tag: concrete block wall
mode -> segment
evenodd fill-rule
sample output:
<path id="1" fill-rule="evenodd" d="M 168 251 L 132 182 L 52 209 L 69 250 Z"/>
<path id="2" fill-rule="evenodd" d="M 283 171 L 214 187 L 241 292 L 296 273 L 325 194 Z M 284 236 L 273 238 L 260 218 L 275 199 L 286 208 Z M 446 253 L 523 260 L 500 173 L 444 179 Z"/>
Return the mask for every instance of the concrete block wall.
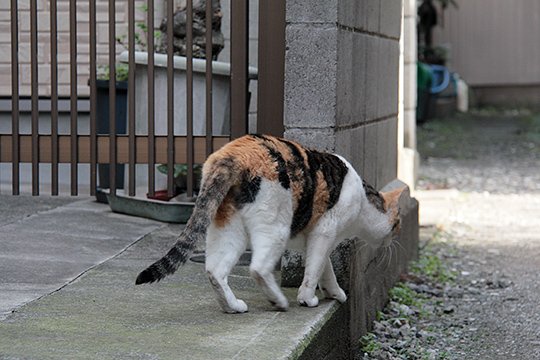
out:
<path id="1" fill-rule="evenodd" d="M 400 111 L 398 131 L 400 139 L 398 153 L 398 177 L 407 184 L 414 190 L 417 176 L 417 171 L 419 164 L 419 155 L 417 151 L 416 136 L 417 73 L 417 0 L 404 0 L 403 15 L 403 33 L 401 38 L 400 71 L 400 77 L 401 81 L 400 90 Z"/>
<path id="2" fill-rule="evenodd" d="M 285 136 L 319 149 L 337 152 L 349 159 L 361 175 L 375 187 L 380 188 L 397 177 L 397 150 L 395 138 L 397 134 L 399 50 L 402 3 L 397 0 L 336 0 L 323 2 L 312 0 L 287 1 L 287 12 L 285 102 Z"/>
<path id="3" fill-rule="evenodd" d="M 337 343 L 320 358 L 348 358 L 357 347 L 357 341 L 368 330 L 377 310 L 381 309 L 387 300 L 387 292 L 405 269 L 409 260 L 415 257 L 418 238 L 418 204 L 410 195 L 404 184 L 397 181 L 400 43 L 403 1 L 399 0 L 335 0 L 322 2 L 315 0 L 288 0 L 287 5 L 284 124 L 286 137 L 297 140 L 310 147 L 339 153 L 348 159 L 364 179 L 378 189 L 398 186 L 403 189 L 401 209 L 403 225 L 399 241 L 403 249 L 387 269 L 375 260 L 382 250 L 367 251 L 360 240 L 356 239 L 343 243 L 332 255 L 335 270 L 341 285 L 349 295 L 338 326 L 331 333 L 341 333 L 343 327 L 348 327 L 348 348 L 340 350 L 340 356 L 335 350 L 343 346 Z M 282 268 L 286 280 L 296 278 L 287 274 L 287 268 Z M 298 257 L 290 260 L 299 267 Z M 322 341 L 328 341 L 322 331 L 320 336 Z M 308 348 L 305 354 L 312 354 Z"/>

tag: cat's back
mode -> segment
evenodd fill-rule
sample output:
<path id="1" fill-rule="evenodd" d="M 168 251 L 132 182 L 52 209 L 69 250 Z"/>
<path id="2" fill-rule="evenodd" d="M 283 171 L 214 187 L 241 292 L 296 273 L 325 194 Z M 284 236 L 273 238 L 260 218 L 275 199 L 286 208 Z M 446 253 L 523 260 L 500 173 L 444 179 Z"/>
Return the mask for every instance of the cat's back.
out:
<path id="1" fill-rule="evenodd" d="M 344 190 L 349 198 L 353 191 L 350 186 L 357 186 L 358 176 L 347 161 L 338 155 L 318 151 L 306 148 L 298 143 L 286 139 L 265 135 L 247 135 L 228 144 L 214 154 L 212 161 L 221 158 L 232 159 L 238 171 L 248 174 L 248 178 L 260 181 L 268 181 L 278 184 L 291 194 L 293 211 L 291 230 L 291 234 L 295 235 L 315 225 L 320 218 L 337 204 Z"/>

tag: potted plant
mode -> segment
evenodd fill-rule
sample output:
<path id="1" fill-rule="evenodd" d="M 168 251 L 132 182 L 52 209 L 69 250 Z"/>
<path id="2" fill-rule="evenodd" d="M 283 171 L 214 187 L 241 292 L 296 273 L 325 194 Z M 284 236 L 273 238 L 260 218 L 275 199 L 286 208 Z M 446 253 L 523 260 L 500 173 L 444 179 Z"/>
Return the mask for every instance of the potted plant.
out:
<path id="1" fill-rule="evenodd" d="M 110 125 L 109 112 L 110 106 L 109 99 L 109 83 L 110 75 L 108 66 L 99 66 L 96 81 L 96 106 L 97 134 L 102 135 L 106 135 L 110 133 Z M 128 70 L 126 64 L 119 64 L 116 68 L 115 97 L 115 122 L 116 134 L 126 134 L 127 120 L 127 101 L 128 85 L 127 76 Z M 98 202 L 107 203 L 107 198 L 100 189 L 110 189 L 109 164 L 98 164 L 98 188 L 96 192 L 96 198 Z M 116 179 L 115 183 L 117 189 L 123 189 L 124 185 L 124 170 L 125 166 L 121 163 L 116 166 Z"/>

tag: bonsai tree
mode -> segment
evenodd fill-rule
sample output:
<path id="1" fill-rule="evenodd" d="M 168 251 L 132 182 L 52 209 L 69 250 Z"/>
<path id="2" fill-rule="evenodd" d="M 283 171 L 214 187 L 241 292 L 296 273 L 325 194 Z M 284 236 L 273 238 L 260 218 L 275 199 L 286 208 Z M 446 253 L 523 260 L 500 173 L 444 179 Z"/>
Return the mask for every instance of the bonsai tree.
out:
<path id="1" fill-rule="evenodd" d="M 224 47 L 224 37 L 221 31 L 221 24 L 222 14 L 219 0 L 211 0 L 213 12 L 212 17 L 212 29 L 206 29 L 206 0 L 194 1 L 193 10 L 193 56 L 196 58 L 206 58 L 206 31 L 212 31 L 212 59 L 216 60 L 219 53 Z M 175 55 L 186 56 L 187 10 L 185 6 L 176 9 L 173 18 L 173 46 Z M 165 53 L 167 46 L 167 27 L 168 19 L 164 18 L 160 26 L 161 34 L 161 43 L 159 51 Z"/>

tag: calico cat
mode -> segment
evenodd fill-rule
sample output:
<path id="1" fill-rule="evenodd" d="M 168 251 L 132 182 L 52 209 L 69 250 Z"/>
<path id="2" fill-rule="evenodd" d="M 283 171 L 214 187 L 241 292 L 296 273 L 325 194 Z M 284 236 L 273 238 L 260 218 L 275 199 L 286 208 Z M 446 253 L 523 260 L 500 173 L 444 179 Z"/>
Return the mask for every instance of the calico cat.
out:
<path id="1" fill-rule="evenodd" d="M 319 300 L 315 293 L 318 284 L 326 298 L 346 302 L 346 295 L 337 283 L 329 255 L 341 240 L 358 236 L 373 246 L 389 246 L 399 231 L 398 192 L 380 193 L 364 182 L 349 163 L 340 156 L 307 149 L 295 142 L 267 135 L 247 135 L 229 143 L 211 155 L 204 164 L 200 191 L 192 215 L 174 247 L 161 259 L 140 273 L 136 280 L 136 284 L 158 281 L 177 270 L 190 256 L 197 242 L 206 238 L 206 271 L 222 308 L 226 313 L 242 313 L 248 310 L 246 303 L 236 298 L 227 282 L 228 275 L 249 243 L 252 250 L 250 273 L 272 304 L 279 310 L 287 310 L 288 302 L 275 280 L 273 271 L 287 245 L 295 244 L 305 247 L 306 253 L 304 278 L 298 292 L 297 300 L 303 306 L 316 307 Z"/>

